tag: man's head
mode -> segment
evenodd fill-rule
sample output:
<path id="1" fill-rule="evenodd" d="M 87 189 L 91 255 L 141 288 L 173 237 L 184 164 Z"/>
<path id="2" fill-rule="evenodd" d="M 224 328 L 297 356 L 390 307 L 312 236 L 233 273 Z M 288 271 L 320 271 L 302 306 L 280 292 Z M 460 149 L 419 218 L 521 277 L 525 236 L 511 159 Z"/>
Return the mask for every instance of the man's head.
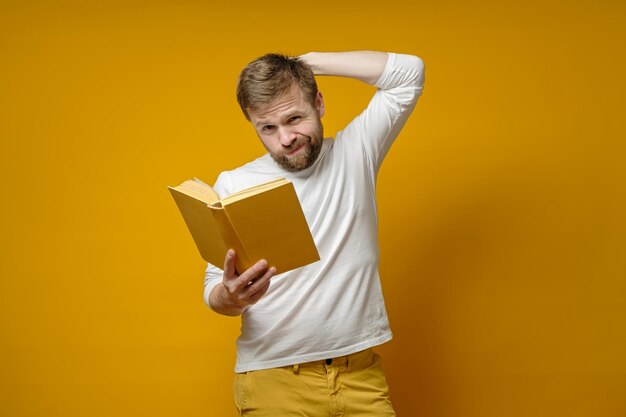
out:
<path id="1" fill-rule="evenodd" d="M 274 54 L 268 54 L 250 63 L 241 73 L 237 89 L 237 99 L 247 119 L 251 121 L 259 137 L 270 154 L 278 164 L 291 171 L 299 171 L 312 165 L 319 154 L 323 139 L 323 129 L 320 118 L 324 115 L 324 101 L 318 90 L 312 70 L 297 58 Z"/>

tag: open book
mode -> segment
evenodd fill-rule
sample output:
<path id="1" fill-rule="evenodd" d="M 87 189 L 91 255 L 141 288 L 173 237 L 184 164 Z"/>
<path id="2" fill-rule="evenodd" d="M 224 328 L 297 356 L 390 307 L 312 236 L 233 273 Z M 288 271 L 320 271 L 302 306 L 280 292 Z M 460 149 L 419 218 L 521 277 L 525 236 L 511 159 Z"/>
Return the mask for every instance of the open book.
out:
<path id="1" fill-rule="evenodd" d="M 319 260 L 319 256 L 293 185 L 290 181 L 281 178 L 243 190 L 221 199 L 210 186 L 197 179 L 186 181 L 175 187 L 168 187 L 190 231 L 203 259 L 219 268 L 223 268 L 226 253 L 230 247 L 237 252 L 236 268 L 240 274 L 261 259 L 267 259 L 268 265 L 276 267 L 277 275 Z"/>

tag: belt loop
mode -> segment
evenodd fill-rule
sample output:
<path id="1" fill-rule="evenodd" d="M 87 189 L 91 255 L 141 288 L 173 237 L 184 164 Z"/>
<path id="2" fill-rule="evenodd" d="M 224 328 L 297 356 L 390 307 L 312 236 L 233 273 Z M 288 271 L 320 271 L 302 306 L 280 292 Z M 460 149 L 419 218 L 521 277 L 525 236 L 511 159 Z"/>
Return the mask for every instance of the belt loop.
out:
<path id="1" fill-rule="evenodd" d="M 351 372 L 351 360 L 350 356 L 352 355 L 347 355 L 346 358 L 346 362 L 347 372 Z"/>
<path id="2" fill-rule="evenodd" d="M 293 372 L 294 374 L 298 374 L 299 372 L 299 364 L 295 364 L 294 366 L 293 364 Z"/>

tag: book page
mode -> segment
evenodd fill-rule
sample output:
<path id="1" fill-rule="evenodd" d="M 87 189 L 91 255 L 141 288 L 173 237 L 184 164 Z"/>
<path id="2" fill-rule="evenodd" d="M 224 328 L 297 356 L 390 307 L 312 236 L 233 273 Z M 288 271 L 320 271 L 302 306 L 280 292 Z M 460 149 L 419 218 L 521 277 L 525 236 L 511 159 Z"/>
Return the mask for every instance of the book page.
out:
<path id="1" fill-rule="evenodd" d="M 222 199 L 223 205 L 231 204 L 252 195 L 267 191 L 285 184 L 289 182 L 284 178 L 279 178 L 274 180 L 251 187 L 245 189 L 234 193 Z"/>
<path id="2" fill-rule="evenodd" d="M 207 204 L 211 205 L 219 201 L 219 197 L 215 191 L 208 185 L 191 180 L 189 180 L 184 182 L 178 186 L 173 188 L 188 195 L 198 199 L 206 203 Z"/>

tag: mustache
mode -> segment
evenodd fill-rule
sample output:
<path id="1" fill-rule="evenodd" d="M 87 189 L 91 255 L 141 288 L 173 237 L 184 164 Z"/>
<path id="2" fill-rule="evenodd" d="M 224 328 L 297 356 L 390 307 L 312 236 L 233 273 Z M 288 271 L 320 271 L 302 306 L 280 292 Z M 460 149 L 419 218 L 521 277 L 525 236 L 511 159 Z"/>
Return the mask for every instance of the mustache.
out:
<path id="1" fill-rule="evenodd" d="M 303 137 L 299 137 L 295 140 L 288 146 L 283 146 L 284 152 L 288 153 L 310 142 L 310 138 L 306 136 L 301 136 Z"/>

